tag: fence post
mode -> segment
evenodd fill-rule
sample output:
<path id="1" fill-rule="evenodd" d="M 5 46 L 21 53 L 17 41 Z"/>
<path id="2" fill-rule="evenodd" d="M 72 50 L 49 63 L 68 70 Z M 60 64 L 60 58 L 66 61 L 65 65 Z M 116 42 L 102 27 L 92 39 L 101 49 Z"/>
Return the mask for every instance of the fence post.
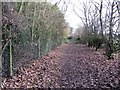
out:
<path id="1" fill-rule="evenodd" d="M 11 37 L 10 42 L 10 53 L 9 51 L 10 55 L 10 60 L 9 65 L 10 63 L 9 67 L 10 65 L 9 70 L 10 68 L 10 76 L 14 75 L 13 74 L 13 61 L 12 63 L 13 60 L 12 49 L 13 51 L 12 46 L 12 27 L 10 25 L 10 39 Z"/>
<path id="2" fill-rule="evenodd" d="M 2 55 L 1 56 L 2 48 L 2 23 L 0 23 L 0 30 L 1 28 L 0 33 L 0 84 L 1 86 L 2 78 L 2 57 L 1 59 Z M 2 22 L 2 2 L 0 2 L 0 22 Z"/>

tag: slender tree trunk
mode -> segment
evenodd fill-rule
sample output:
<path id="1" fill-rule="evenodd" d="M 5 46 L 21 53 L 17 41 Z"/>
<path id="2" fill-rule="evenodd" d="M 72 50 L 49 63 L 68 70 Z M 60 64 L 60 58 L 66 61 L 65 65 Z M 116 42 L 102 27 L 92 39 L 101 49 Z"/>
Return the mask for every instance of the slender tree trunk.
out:
<path id="1" fill-rule="evenodd" d="M 18 12 L 18 14 L 22 13 L 24 2 L 21 2 L 20 8 Z"/>
<path id="2" fill-rule="evenodd" d="M 34 32 L 35 22 L 36 10 L 36 4 L 35 2 L 34 12 L 32 25 L 32 33 L 31 31 L 32 35 L 31 38 L 32 36 L 32 44 L 33 42 L 34 36 Z"/>
<path id="3" fill-rule="evenodd" d="M 119 19 L 118 24 L 118 29 L 120 34 L 120 1 L 117 1 L 117 8 L 119 17 L 118 17 Z"/>
<path id="4" fill-rule="evenodd" d="M 113 18 L 113 14 L 114 2 L 112 2 L 111 11 L 110 19 L 109 26 L 109 33 L 108 46 L 107 45 L 108 51 L 106 52 L 110 53 L 108 55 L 108 59 L 109 59 L 113 58 L 111 57 L 113 52 L 113 33 L 112 35 L 113 31 L 113 21 L 112 23 Z"/>
<path id="5" fill-rule="evenodd" d="M 2 81 L 2 30 L 0 30 L 0 85 Z M 0 1 L 0 22 L 3 22 L 2 21 L 2 3 Z M 0 28 L 2 28 L 2 24 L 0 23 Z"/>
<path id="6" fill-rule="evenodd" d="M 100 17 L 100 21 L 101 31 L 101 35 L 103 39 L 103 27 L 102 22 L 103 24 L 102 19 L 102 12 L 103 4 L 103 0 L 101 0 L 100 11 L 99 9 Z"/>

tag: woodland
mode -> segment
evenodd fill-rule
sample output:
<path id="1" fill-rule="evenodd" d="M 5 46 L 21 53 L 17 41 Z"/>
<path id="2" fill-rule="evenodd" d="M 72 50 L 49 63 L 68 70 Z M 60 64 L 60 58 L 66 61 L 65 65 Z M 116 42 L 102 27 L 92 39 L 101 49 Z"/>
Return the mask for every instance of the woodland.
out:
<path id="1" fill-rule="evenodd" d="M 24 88 L 22 89 L 31 88 L 63 88 L 91 88 L 97 90 L 102 90 L 105 88 L 109 90 L 113 89 L 118 90 L 120 87 L 120 0 L 98 0 L 101 2 L 98 2 L 95 0 L 84 1 L 82 2 L 79 0 L 78 1 L 83 8 L 79 7 L 73 3 L 69 0 L 59 0 L 54 4 L 47 2 L 0 2 L 1 16 L 0 18 L 1 22 L 0 41 L 1 39 L 0 46 L 0 80 L 1 88 L 14 88 L 12 89 L 19 88 Z M 69 4 L 73 6 L 73 11 L 80 19 L 83 25 L 79 25 L 77 29 L 74 32 L 73 29 L 65 19 L 65 14 L 69 8 Z M 58 7 L 62 2 L 62 10 Z M 81 10 L 83 15 L 80 15 Z"/>

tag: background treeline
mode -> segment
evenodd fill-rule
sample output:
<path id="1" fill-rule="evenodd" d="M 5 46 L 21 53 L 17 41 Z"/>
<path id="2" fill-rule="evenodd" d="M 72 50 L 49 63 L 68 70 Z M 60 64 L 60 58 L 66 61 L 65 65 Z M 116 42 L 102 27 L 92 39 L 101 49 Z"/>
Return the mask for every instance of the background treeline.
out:
<path id="1" fill-rule="evenodd" d="M 100 48 L 103 47 L 105 51 L 105 53 L 109 60 L 113 58 L 113 53 L 115 53 L 119 51 L 120 49 L 120 1 L 118 0 L 112 0 L 114 1 L 108 0 L 100 0 L 100 2 L 96 2 L 92 0 L 88 1 L 90 2 L 84 1 L 81 5 L 84 7 L 81 9 L 78 7 L 74 6 L 74 10 L 76 14 L 82 20 L 83 24 L 83 26 L 78 26 L 80 27 L 76 30 L 75 35 L 77 36 L 77 40 L 81 42 L 81 43 L 85 43 L 90 47 L 94 47 L 96 51 Z M 77 12 L 78 10 L 83 12 L 83 17 Z"/>
<path id="2" fill-rule="evenodd" d="M 36 3 L 34 2 L 3 2 L 2 5 L 2 55 L 2 72 L 3 76 L 12 76 L 14 71 L 16 70 L 16 67 L 22 66 L 24 62 L 29 62 L 32 60 L 37 59 L 48 53 L 51 49 L 52 50 L 63 43 L 67 35 L 66 30 L 65 28 L 67 27 L 64 19 L 64 15 L 62 13 L 58 8 L 56 5 L 53 5 L 47 2 Z"/>

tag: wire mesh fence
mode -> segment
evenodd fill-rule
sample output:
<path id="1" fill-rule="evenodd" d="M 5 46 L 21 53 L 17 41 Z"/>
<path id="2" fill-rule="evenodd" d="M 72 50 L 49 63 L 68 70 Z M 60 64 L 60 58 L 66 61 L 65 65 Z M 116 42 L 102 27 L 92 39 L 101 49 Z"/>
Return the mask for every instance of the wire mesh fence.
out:
<path id="1" fill-rule="evenodd" d="M 18 2 L 6 2 L 2 3 L 2 23 L 1 39 L 2 39 L 0 47 L 1 53 L 1 59 L 0 66 L 2 74 L 2 76 L 8 77 L 13 75 L 16 70 L 16 67 L 19 67 L 26 66 L 25 62 L 28 63 L 41 57 L 57 47 L 57 46 L 61 45 L 64 36 L 63 29 L 65 26 L 65 22 L 64 17 L 60 10 L 55 6 L 50 4 L 51 3 L 44 3 L 24 2 L 25 3 Z"/>
<path id="2" fill-rule="evenodd" d="M 57 46 L 61 45 L 61 42 L 49 40 L 48 42 L 47 39 L 49 38 L 44 38 L 44 37 L 39 41 L 41 42 L 40 44 L 38 40 L 38 42 L 20 43 L 16 44 L 13 38 L 11 39 L 12 43 L 12 44 L 9 43 L 5 48 L 5 49 L 2 55 L 2 67 L 3 65 L 2 70 L 3 76 L 7 76 L 7 77 L 11 75 L 10 73 L 12 72 L 13 75 L 14 71 L 15 73 L 16 67 L 22 67 L 26 65 L 23 63 L 28 62 L 29 62 L 33 60 L 35 60 L 43 56 L 44 55 L 45 55 L 50 51 L 57 47 Z M 12 58 L 11 60 L 11 56 L 12 54 Z M 12 68 L 12 71 L 11 70 Z"/>

